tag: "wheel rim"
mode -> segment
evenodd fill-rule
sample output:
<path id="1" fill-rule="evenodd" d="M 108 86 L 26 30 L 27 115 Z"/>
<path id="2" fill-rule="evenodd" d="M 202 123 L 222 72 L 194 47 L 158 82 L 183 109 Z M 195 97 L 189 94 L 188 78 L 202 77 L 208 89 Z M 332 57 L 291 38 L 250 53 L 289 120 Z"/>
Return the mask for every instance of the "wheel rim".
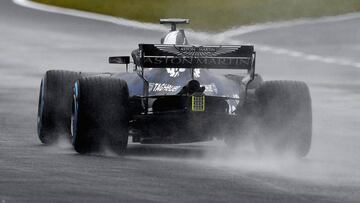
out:
<path id="1" fill-rule="evenodd" d="M 74 131 L 75 121 L 74 119 L 75 115 L 75 110 L 76 112 L 75 107 L 76 109 L 75 104 L 75 98 L 73 98 L 72 107 L 71 122 L 71 126 L 70 130 L 71 134 L 70 132 L 71 140 L 73 141 L 74 134 L 75 130 Z"/>
<path id="2" fill-rule="evenodd" d="M 75 82 L 74 87 L 73 101 L 72 106 L 71 124 L 71 133 L 72 143 L 75 144 L 76 137 L 77 131 L 78 112 L 78 97 L 79 95 L 78 82 Z"/>
<path id="3" fill-rule="evenodd" d="M 41 134 L 43 115 L 44 107 L 44 80 L 42 79 L 40 87 L 39 102 L 38 107 L 37 124 L 37 131 L 39 138 Z"/>

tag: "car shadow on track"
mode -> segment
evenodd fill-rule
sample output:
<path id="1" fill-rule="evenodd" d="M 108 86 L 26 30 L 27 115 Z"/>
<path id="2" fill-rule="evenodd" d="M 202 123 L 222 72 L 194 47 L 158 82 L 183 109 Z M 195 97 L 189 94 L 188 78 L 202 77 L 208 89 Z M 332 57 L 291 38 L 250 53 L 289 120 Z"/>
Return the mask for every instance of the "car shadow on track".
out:
<path id="1" fill-rule="evenodd" d="M 126 153 L 122 156 L 149 157 L 156 157 L 175 158 L 182 159 L 195 158 L 193 159 L 208 157 L 215 157 L 222 158 L 237 157 L 238 154 L 242 154 L 240 155 L 250 157 L 256 156 L 256 153 L 251 148 L 247 147 L 242 148 L 234 150 L 227 147 L 224 143 L 215 141 L 215 142 L 202 143 L 180 144 L 133 144 L 129 144 Z"/>
<path id="2" fill-rule="evenodd" d="M 120 155 L 119 155 L 114 152 L 108 147 L 104 146 L 100 151 L 88 154 L 80 154 L 76 153 L 71 144 L 66 140 L 62 140 L 52 145 L 35 144 L 34 147 L 42 147 L 47 153 L 74 154 L 82 156 L 86 156 L 101 157 L 105 158 L 106 157 L 113 158 L 117 157 L 122 158 L 156 158 L 165 158 L 188 159 L 190 158 L 195 159 L 207 157 L 217 157 L 226 158 L 234 156 L 238 154 L 249 156 L 254 156 L 254 151 L 250 150 L 242 149 L 234 151 L 229 149 L 223 142 L 217 141 L 203 142 L 184 144 L 147 144 L 129 143 L 126 152 Z"/>

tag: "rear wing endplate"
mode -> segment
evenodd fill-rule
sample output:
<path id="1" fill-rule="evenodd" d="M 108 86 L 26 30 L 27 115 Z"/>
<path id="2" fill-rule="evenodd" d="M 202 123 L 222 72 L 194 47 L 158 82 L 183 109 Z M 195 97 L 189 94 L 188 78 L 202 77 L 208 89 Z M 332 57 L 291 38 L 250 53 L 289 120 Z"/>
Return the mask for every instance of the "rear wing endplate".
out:
<path id="1" fill-rule="evenodd" d="M 219 69 L 245 69 L 250 70 L 254 69 L 255 61 L 255 54 L 253 46 L 237 46 L 231 45 L 209 46 L 176 45 L 156 44 L 139 44 L 140 58 L 140 65 L 144 68 L 196 68 Z"/>

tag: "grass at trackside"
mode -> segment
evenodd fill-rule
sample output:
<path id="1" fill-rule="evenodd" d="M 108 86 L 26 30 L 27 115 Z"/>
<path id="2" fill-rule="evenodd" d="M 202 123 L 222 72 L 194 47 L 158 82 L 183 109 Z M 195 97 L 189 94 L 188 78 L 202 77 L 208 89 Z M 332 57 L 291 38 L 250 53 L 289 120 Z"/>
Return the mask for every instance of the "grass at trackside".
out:
<path id="1" fill-rule="evenodd" d="M 267 22 L 272 21 L 287 20 L 305 17 L 316 17 L 337 15 L 352 12 L 360 11 L 360 0 L 35 0 L 35 1 L 48 4 L 111 15 L 144 22 L 149 22 L 158 23 L 160 18 L 178 17 L 191 19 L 190 27 L 196 30 L 209 31 L 219 31 L 231 28 L 236 26 Z"/>

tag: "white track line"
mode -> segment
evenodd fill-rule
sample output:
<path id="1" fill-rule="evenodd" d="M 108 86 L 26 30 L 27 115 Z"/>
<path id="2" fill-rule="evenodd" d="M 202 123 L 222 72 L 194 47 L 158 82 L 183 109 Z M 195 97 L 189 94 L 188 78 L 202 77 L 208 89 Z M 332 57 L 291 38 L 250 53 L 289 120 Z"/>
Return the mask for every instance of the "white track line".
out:
<path id="1" fill-rule="evenodd" d="M 329 57 L 311 54 L 303 53 L 305 52 L 294 51 L 282 48 L 278 48 L 264 45 L 256 45 L 257 50 L 273 53 L 273 54 L 284 55 L 309 61 L 313 61 L 318 62 L 335 65 L 345 66 L 349 66 L 355 68 L 359 68 L 360 70 L 360 64 L 359 62 L 344 58 L 334 57 Z"/>
<path id="2" fill-rule="evenodd" d="M 256 48 L 256 50 L 271 53 L 277 55 L 283 55 L 291 57 L 298 58 L 303 60 L 310 61 L 319 62 L 333 65 L 344 66 L 355 68 L 359 68 L 360 70 L 360 62 L 344 58 L 338 57 L 331 57 L 323 56 L 312 54 L 308 54 L 303 52 L 290 50 L 288 49 L 281 48 L 270 46 L 259 44 L 255 44 Z M 236 44 L 240 44 L 243 43 L 239 40 L 231 40 L 231 43 Z"/>
<path id="3" fill-rule="evenodd" d="M 148 30 L 161 31 L 168 31 L 168 28 L 162 25 L 150 23 L 142 23 L 137 21 L 124 19 L 125 18 L 119 18 L 107 15 L 105 15 L 89 12 L 72 9 L 65 8 L 47 5 L 27 0 L 13 0 L 14 3 L 24 7 L 26 7 L 38 10 L 45 11 L 53 13 L 63 14 L 73 16 L 84 18 L 113 23 L 119 25 L 140 29 Z"/>
<path id="4" fill-rule="evenodd" d="M 242 42 L 238 40 L 231 40 L 230 38 L 244 34 L 264 30 L 301 25 L 336 22 L 360 18 L 360 13 L 351 13 L 349 14 L 317 18 L 318 19 L 305 18 L 297 20 L 279 22 L 260 24 L 248 26 L 242 26 L 238 28 L 234 28 L 218 34 L 212 34 L 200 32 L 190 31 L 191 36 L 197 39 L 205 41 L 224 42 L 230 42 L 236 44 L 241 44 Z M 52 6 L 34 2 L 29 0 L 13 0 L 13 2 L 21 6 L 54 13 L 62 14 L 91 19 L 113 23 L 119 25 L 140 29 L 158 31 L 168 31 L 167 27 L 161 25 L 150 23 L 142 23 L 137 21 L 105 15 L 71 9 Z M 338 58 L 315 55 L 281 48 L 264 45 L 256 44 L 256 48 L 261 51 L 298 58 L 309 61 L 313 61 L 336 65 L 347 66 L 358 68 L 360 68 L 360 62 L 355 61 L 343 58 Z"/>
<path id="5" fill-rule="evenodd" d="M 316 18 L 302 18 L 294 20 L 286 21 L 272 22 L 260 24 L 251 25 L 247 26 L 237 27 L 230 29 L 222 33 L 218 34 L 219 36 L 217 37 L 222 37 L 226 39 L 227 38 L 248 33 L 264 30 L 281 28 L 286 27 L 290 27 L 300 25 L 308 25 L 322 23 L 329 23 L 342 21 L 356 19 L 360 18 L 360 12 L 355 12 L 357 13 L 351 13 L 335 16 L 327 16 Z"/>

